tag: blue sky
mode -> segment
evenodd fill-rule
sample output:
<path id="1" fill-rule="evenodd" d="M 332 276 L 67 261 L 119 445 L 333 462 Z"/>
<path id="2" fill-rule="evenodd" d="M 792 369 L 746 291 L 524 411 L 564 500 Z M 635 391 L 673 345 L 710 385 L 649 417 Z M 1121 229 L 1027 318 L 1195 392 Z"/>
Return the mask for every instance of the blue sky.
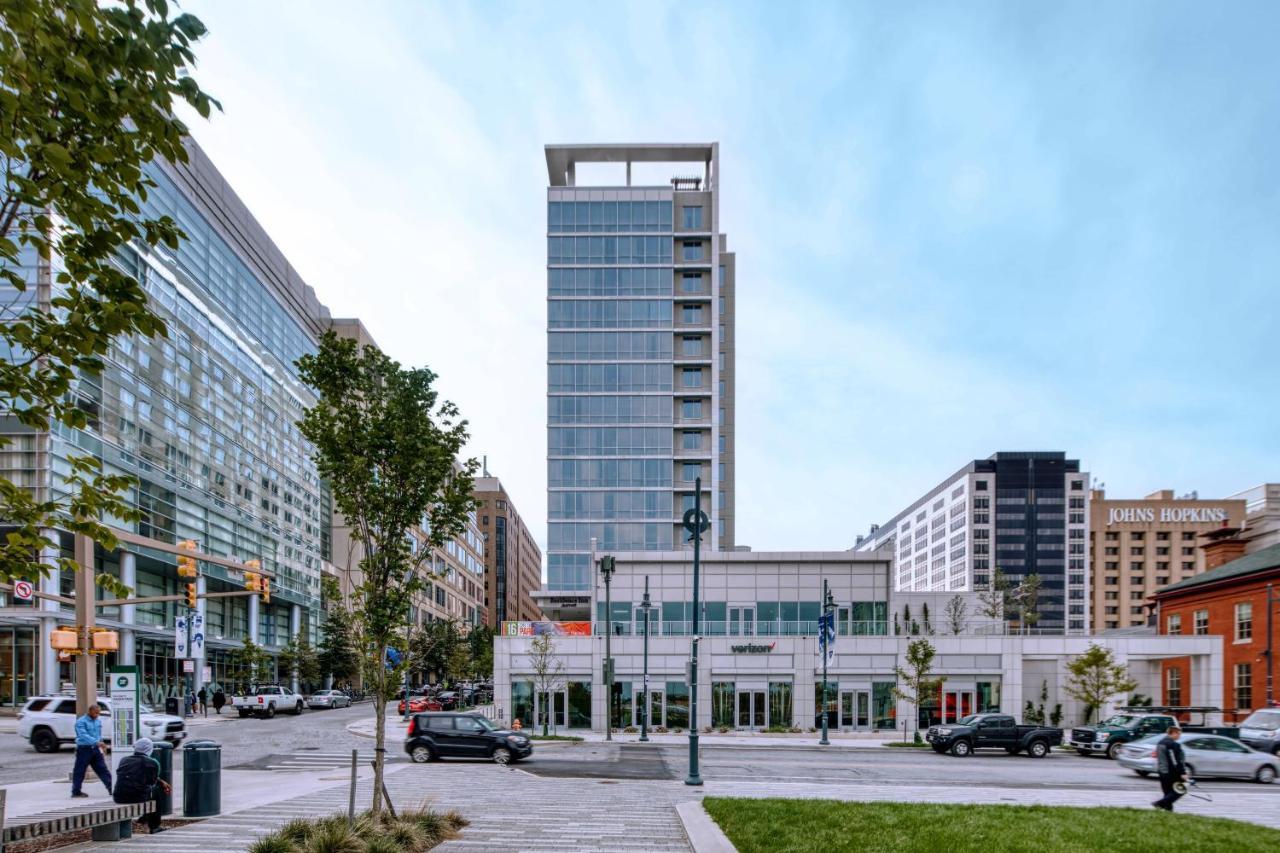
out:
<path id="1" fill-rule="evenodd" d="M 212 30 L 199 49 L 201 82 L 227 110 L 193 132 L 334 315 L 359 315 L 386 351 L 407 364 L 429 365 L 472 423 L 472 453 L 485 455 L 545 545 L 545 143 L 719 140 L 722 160 L 722 223 L 738 259 L 738 539 L 758 549 L 841 548 L 968 461 L 1002 449 L 1063 449 L 1116 497 L 1138 497 L 1162 487 L 1219 497 L 1280 476 L 1280 156 L 1280 53 L 1274 49 L 1280 6 L 1266 3 L 482 4 L 207 1 L 186 3 Z"/>

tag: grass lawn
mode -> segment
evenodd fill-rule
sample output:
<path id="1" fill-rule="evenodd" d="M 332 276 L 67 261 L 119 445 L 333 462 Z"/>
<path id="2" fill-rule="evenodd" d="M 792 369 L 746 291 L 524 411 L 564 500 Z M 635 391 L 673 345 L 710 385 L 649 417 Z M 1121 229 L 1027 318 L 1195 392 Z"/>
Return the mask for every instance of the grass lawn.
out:
<path id="1" fill-rule="evenodd" d="M 860 853 L 1000 853 L 1007 851 L 1034 851 L 1038 853 L 1093 853 L 1100 850 L 1121 853 L 1167 853 L 1184 850 L 1205 853 L 1280 850 L 1280 831 L 1231 820 L 1126 808 L 1089 808 L 1001 805 L 948 805 L 924 803 L 860 803 L 820 800 L 731 798 L 707 797 L 702 804 L 741 853 L 764 853 L 768 851 L 856 851 Z"/>
<path id="2" fill-rule="evenodd" d="M 916 743 L 908 741 L 892 741 L 884 744 L 884 746 L 894 748 L 910 748 L 927 749 L 931 748 L 931 745 L 927 743 Z"/>
<path id="3" fill-rule="evenodd" d="M 581 742 L 585 739 L 580 736 L 557 735 L 549 734 L 547 735 L 536 734 L 528 736 L 530 740 L 539 741 L 560 741 Z"/>

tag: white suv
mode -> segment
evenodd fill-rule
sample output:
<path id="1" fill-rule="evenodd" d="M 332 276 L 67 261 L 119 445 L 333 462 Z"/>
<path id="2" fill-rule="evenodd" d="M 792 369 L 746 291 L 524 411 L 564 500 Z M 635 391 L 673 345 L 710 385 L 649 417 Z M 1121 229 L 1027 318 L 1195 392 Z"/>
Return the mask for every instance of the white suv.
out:
<path id="1" fill-rule="evenodd" d="M 17 734 L 31 744 L 39 753 L 57 752 L 63 744 L 75 744 L 76 701 L 74 697 L 60 696 L 41 696 L 29 699 L 17 716 L 18 722 Z M 176 745 L 186 736 L 184 721 L 176 716 L 155 713 L 149 706 L 141 705 L 140 721 L 140 735 L 156 740 L 164 740 Z M 101 709 L 103 739 L 110 745 L 111 740 L 110 699 L 100 698 L 96 701 Z"/>

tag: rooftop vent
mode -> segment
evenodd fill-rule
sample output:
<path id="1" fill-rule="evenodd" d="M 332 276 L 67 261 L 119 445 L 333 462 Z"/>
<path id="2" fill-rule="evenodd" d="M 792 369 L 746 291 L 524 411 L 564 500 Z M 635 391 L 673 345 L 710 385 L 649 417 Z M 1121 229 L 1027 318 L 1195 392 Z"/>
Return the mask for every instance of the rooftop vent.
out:
<path id="1" fill-rule="evenodd" d="M 700 189 L 702 179 L 699 177 L 674 177 L 670 180 L 674 190 L 692 190 L 696 191 Z"/>

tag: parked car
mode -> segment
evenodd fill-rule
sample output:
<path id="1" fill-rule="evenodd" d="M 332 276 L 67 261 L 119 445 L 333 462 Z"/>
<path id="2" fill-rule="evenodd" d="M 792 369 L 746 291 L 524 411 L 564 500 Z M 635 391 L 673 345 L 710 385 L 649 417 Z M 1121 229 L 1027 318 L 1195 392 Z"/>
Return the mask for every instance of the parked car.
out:
<path id="1" fill-rule="evenodd" d="M 443 710 L 441 703 L 432 698 L 424 696 L 414 696 L 409 701 L 409 713 L 414 714 L 426 712 L 433 712 Z M 402 698 L 398 704 L 397 714 L 401 715 L 405 715 L 405 702 Z"/>
<path id="2" fill-rule="evenodd" d="M 414 762 L 423 763 L 445 757 L 464 757 L 489 758 L 501 765 L 529 757 L 533 751 L 532 743 L 524 734 L 498 727 L 480 714 L 451 713 L 418 713 L 411 718 L 404 748 Z"/>
<path id="3" fill-rule="evenodd" d="M 1280 756 L 1280 708 L 1268 708 L 1255 711 L 1240 725 L 1240 739 L 1252 748 Z"/>
<path id="4" fill-rule="evenodd" d="M 17 734 L 29 742 L 37 752 L 49 753 L 58 751 L 63 744 L 73 744 L 75 740 L 76 698 L 63 696 L 40 696 L 29 699 L 18 714 Z M 177 746 L 186 736 L 185 725 L 181 717 L 157 713 L 146 704 L 140 706 L 140 734 L 155 740 L 164 740 Z M 101 709 L 103 738 L 110 745 L 112 738 L 110 699 L 100 698 L 96 701 Z"/>
<path id="5" fill-rule="evenodd" d="M 1108 758 L 1116 759 L 1124 743 L 1137 741 L 1154 734 L 1162 734 L 1178 721 L 1173 715 L 1166 713 L 1148 713 L 1130 709 L 1111 717 L 1099 725 L 1076 727 L 1071 732 L 1070 744 L 1082 755 L 1105 753 Z M 1184 733 L 1208 733 L 1231 737 L 1240 733 L 1236 727 L 1216 727 L 1178 723 Z"/>
<path id="6" fill-rule="evenodd" d="M 302 713 L 305 703 L 303 696 L 284 687 L 276 685 L 262 685 L 252 688 L 252 693 L 233 696 L 233 706 L 242 718 L 253 715 L 269 719 L 273 717 L 279 712 L 287 712 L 297 715 Z"/>
<path id="7" fill-rule="evenodd" d="M 1195 777 L 1228 777 L 1252 779 L 1260 783 L 1271 784 L 1280 774 L 1280 759 L 1273 755 L 1252 748 L 1234 739 L 1212 734 L 1195 733 L 1183 735 L 1179 742 L 1183 747 L 1189 776 Z M 1144 777 L 1157 772 L 1157 745 L 1164 735 L 1158 733 L 1124 745 L 1117 751 L 1118 763 Z"/>
<path id="8" fill-rule="evenodd" d="M 329 689 L 320 691 L 311 695 L 307 701 L 307 706 L 312 709 L 333 709 L 341 707 L 351 707 L 351 697 L 339 690 Z"/>
<path id="9" fill-rule="evenodd" d="M 443 691 L 436 694 L 434 698 L 441 704 L 441 710 L 448 711 L 457 709 L 461 699 L 460 694 L 455 691 Z"/>
<path id="10" fill-rule="evenodd" d="M 1023 751 L 1033 757 L 1042 758 L 1047 756 L 1053 747 L 1062 743 L 1062 729 L 1035 725 L 1019 725 L 1012 716 L 1000 714 L 976 714 L 964 718 L 958 723 L 932 726 L 927 730 L 926 739 L 936 753 L 950 752 L 955 756 L 966 757 L 976 749 L 1003 749 L 1011 755 Z"/>

